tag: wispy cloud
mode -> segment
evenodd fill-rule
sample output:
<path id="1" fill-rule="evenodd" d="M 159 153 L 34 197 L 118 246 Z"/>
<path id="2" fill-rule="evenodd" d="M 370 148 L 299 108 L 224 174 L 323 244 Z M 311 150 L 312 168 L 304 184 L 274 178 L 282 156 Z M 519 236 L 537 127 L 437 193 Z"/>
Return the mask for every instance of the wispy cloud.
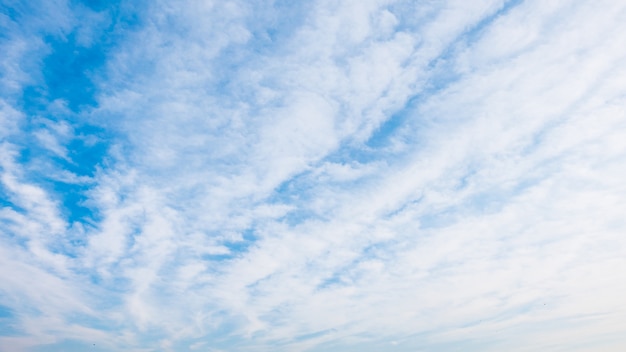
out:
<path id="1" fill-rule="evenodd" d="M 482 1 L 318 1 L 299 4 L 278 1 L 170 2 L 91 4 L 65 1 L 2 5 L 0 122 L 0 348 L 10 350 L 58 350 L 215 351 L 616 350 L 625 343 L 626 315 L 620 293 L 626 291 L 626 243 L 624 233 L 626 154 L 626 50 L 623 46 L 626 6 L 614 1 Z"/>

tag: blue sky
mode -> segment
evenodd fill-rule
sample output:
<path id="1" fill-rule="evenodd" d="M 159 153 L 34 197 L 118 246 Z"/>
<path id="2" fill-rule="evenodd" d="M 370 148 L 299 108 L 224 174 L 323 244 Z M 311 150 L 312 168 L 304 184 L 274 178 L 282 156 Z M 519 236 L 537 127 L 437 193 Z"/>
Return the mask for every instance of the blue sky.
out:
<path id="1" fill-rule="evenodd" d="M 0 349 L 10 351 L 531 351 L 622 351 L 626 343 L 626 237 L 626 46 L 626 2 L 610 0 L 579 1 L 404 1 L 384 0 L 306 1 L 22 1 L 0 0 Z"/>

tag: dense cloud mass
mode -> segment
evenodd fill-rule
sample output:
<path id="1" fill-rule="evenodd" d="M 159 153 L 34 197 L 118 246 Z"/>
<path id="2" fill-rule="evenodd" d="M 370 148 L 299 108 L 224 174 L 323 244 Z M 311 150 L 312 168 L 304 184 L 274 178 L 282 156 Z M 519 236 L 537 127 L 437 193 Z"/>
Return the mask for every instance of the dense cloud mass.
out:
<path id="1" fill-rule="evenodd" d="M 626 2 L 611 0 L 498 0 L 132 1 L 9 0 L 0 2 L 0 351 L 400 351 L 622 351 L 626 345 L 626 56 Z"/>

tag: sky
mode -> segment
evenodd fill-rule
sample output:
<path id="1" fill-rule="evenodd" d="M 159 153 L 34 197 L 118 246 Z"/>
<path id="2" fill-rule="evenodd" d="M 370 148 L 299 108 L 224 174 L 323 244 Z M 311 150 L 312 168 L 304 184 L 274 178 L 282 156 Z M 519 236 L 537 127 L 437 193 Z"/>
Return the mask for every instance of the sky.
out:
<path id="1" fill-rule="evenodd" d="M 626 348 L 626 12 L 625 0 L 309 0 L 148 0 L 0 0 L 0 351 L 205 351 L 209 352 L 622 351 Z"/>

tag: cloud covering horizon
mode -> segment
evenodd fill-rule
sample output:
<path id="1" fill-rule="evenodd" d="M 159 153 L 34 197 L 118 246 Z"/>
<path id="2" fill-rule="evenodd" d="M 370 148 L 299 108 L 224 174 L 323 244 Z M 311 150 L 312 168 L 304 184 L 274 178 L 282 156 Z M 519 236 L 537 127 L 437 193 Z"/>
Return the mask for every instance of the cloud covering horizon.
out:
<path id="1" fill-rule="evenodd" d="M 38 0 L 0 2 L 0 349 L 14 351 L 539 351 L 621 351 L 626 345 L 626 216 L 626 3 L 611 0 L 549 1 L 530 0 L 430 1 L 359 0 L 294 2 L 281 0 L 152 2 Z"/>

